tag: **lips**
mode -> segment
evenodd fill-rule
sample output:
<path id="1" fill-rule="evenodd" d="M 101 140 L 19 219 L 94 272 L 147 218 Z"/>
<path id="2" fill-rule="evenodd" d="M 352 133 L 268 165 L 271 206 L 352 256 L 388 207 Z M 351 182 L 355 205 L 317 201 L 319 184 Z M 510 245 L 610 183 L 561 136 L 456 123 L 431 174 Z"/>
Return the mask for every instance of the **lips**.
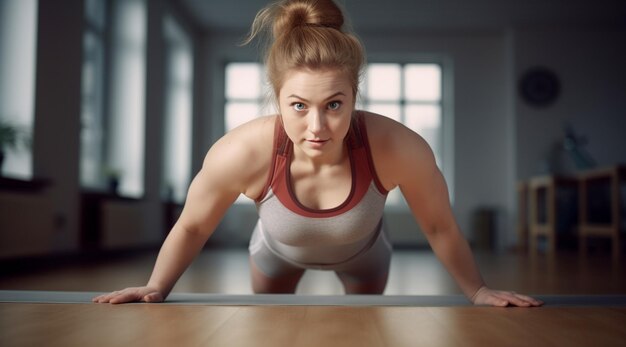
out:
<path id="1" fill-rule="evenodd" d="M 312 148 L 321 148 L 324 144 L 328 142 L 330 140 L 313 139 L 309 139 L 311 140 L 306 140 Z"/>

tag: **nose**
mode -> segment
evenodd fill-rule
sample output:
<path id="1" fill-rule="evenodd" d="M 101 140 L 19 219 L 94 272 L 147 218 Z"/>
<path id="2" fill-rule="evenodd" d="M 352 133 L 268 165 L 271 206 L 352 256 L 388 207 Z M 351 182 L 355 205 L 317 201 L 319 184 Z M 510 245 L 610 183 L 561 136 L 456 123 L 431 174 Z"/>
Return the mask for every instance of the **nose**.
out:
<path id="1" fill-rule="evenodd" d="M 311 112 L 309 112 L 308 123 L 308 127 L 310 132 L 314 134 L 318 134 L 325 128 L 326 124 L 325 115 L 321 112 L 317 110 L 311 110 Z"/>

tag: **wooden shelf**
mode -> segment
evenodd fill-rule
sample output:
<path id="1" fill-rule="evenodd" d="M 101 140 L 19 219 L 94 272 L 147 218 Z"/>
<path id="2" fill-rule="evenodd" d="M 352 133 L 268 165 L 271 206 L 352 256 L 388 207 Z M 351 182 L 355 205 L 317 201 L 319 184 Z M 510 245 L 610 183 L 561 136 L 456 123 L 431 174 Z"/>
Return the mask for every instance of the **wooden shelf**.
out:
<path id="1" fill-rule="evenodd" d="M 46 179 L 39 178 L 35 178 L 27 180 L 0 176 L 0 190 L 4 191 L 17 192 L 37 193 L 42 191 L 50 185 L 50 180 Z"/>
<path id="2" fill-rule="evenodd" d="M 552 175 L 540 176 L 531 178 L 528 183 L 529 215 L 529 220 L 528 224 L 529 232 L 529 251 L 533 253 L 538 251 L 538 237 L 546 237 L 548 243 L 547 250 L 548 254 L 555 254 L 559 236 L 559 227 L 562 217 L 558 212 L 558 202 L 563 189 L 568 189 L 575 190 L 578 183 L 577 179 L 573 177 Z M 545 208 L 540 212 L 540 193 L 545 194 Z M 545 211 L 545 219 L 539 217 Z"/>
<path id="3" fill-rule="evenodd" d="M 621 254 L 621 242 L 623 227 L 621 220 L 623 204 L 620 189 L 626 177 L 626 166 L 622 165 L 618 165 L 609 167 L 591 170 L 583 172 L 578 175 L 580 200 L 579 203 L 579 232 L 580 252 L 582 256 L 586 255 L 587 249 L 587 237 L 607 237 L 611 239 L 612 249 L 612 255 L 615 260 L 619 259 Z M 592 184 L 603 184 L 608 185 L 607 189 L 608 193 L 606 204 L 610 212 L 610 216 L 606 223 L 600 223 L 590 220 L 591 214 L 589 209 L 590 203 L 589 191 Z"/>

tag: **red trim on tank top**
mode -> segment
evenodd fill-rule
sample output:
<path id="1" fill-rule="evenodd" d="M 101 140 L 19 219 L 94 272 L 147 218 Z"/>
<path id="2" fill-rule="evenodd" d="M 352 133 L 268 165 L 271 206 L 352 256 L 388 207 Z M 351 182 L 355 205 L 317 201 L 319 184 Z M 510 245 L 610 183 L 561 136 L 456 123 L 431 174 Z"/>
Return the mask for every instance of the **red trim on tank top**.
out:
<path id="1" fill-rule="evenodd" d="M 286 208 L 302 216 L 315 218 L 332 217 L 343 213 L 356 206 L 367 192 L 373 179 L 378 192 L 384 195 L 388 193 L 381 184 L 375 171 L 367 137 L 363 113 L 359 111 L 355 117 L 355 126 L 351 128 L 345 143 L 348 149 L 352 179 L 350 193 L 344 202 L 336 207 L 328 209 L 313 209 L 305 206 L 298 200 L 293 191 L 290 167 L 293 149 L 293 144 L 286 134 L 278 116 L 276 120 L 274 139 L 274 153 L 272 160 L 271 172 L 261 195 L 255 200 L 258 204 L 265 198 L 271 188 L 274 194 Z"/>
<path id="2" fill-rule="evenodd" d="M 370 173 L 380 193 L 384 195 L 388 194 L 389 192 L 384 186 L 380 180 L 376 171 L 373 159 L 368 136 L 365 122 L 365 118 L 363 112 L 359 111 L 358 114 L 359 119 L 358 123 L 360 131 L 362 137 L 362 141 L 366 149 L 368 163 L 370 169 Z"/>
<path id="3" fill-rule="evenodd" d="M 274 178 L 276 163 L 277 153 L 282 150 L 284 139 L 285 136 L 282 136 L 284 133 L 280 119 L 280 116 L 276 116 L 274 128 L 272 157 L 271 160 L 270 173 L 263 189 L 261 193 L 254 201 L 258 203 L 266 196 L 271 186 L 272 182 Z"/>
<path id="4" fill-rule="evenodd" d="M 290 169 L 290 165 L 285 165 L 285 169 L 286 187 L 292 202 L 300 209 L 309 213 L 317 214 L 338 214 L 346 211 L 343 210 L 353 201 L 356 189 L 357 174 L 355 168 L 356 164 L 350 146 L 347 146 L 351 173 L 351 185 L 349 195 L 341 204 L 336 207 L 327 209 L 316 209 L 310 208 L 302 204 L 298 199 L 293 189 L 292 180 Z M 293 152 L 291 145 L 287 151 L 286 160 L 286 164 L 291 163 Z"/>

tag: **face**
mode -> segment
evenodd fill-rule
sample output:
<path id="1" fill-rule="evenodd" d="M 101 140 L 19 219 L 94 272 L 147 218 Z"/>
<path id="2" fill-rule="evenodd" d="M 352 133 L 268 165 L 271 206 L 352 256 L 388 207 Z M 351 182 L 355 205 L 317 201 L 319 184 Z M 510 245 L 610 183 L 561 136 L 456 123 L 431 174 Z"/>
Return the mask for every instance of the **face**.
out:
<path id="1" fill-rule="evenodd" d="M 350 127 L 351 118 L 354 107 L 354 99 L 351 84 L 345 73 L 335 69 L 316 70 L 298 69 L 287 73 L 282 87 L 279 92 L 279 106 L 285 131 L 294 144 L 294 151 L 296 156 L 304 155 L 312 159 L 327 158 L 332 159 L 334 155 L 342 153 L 344 140 Z"/>

